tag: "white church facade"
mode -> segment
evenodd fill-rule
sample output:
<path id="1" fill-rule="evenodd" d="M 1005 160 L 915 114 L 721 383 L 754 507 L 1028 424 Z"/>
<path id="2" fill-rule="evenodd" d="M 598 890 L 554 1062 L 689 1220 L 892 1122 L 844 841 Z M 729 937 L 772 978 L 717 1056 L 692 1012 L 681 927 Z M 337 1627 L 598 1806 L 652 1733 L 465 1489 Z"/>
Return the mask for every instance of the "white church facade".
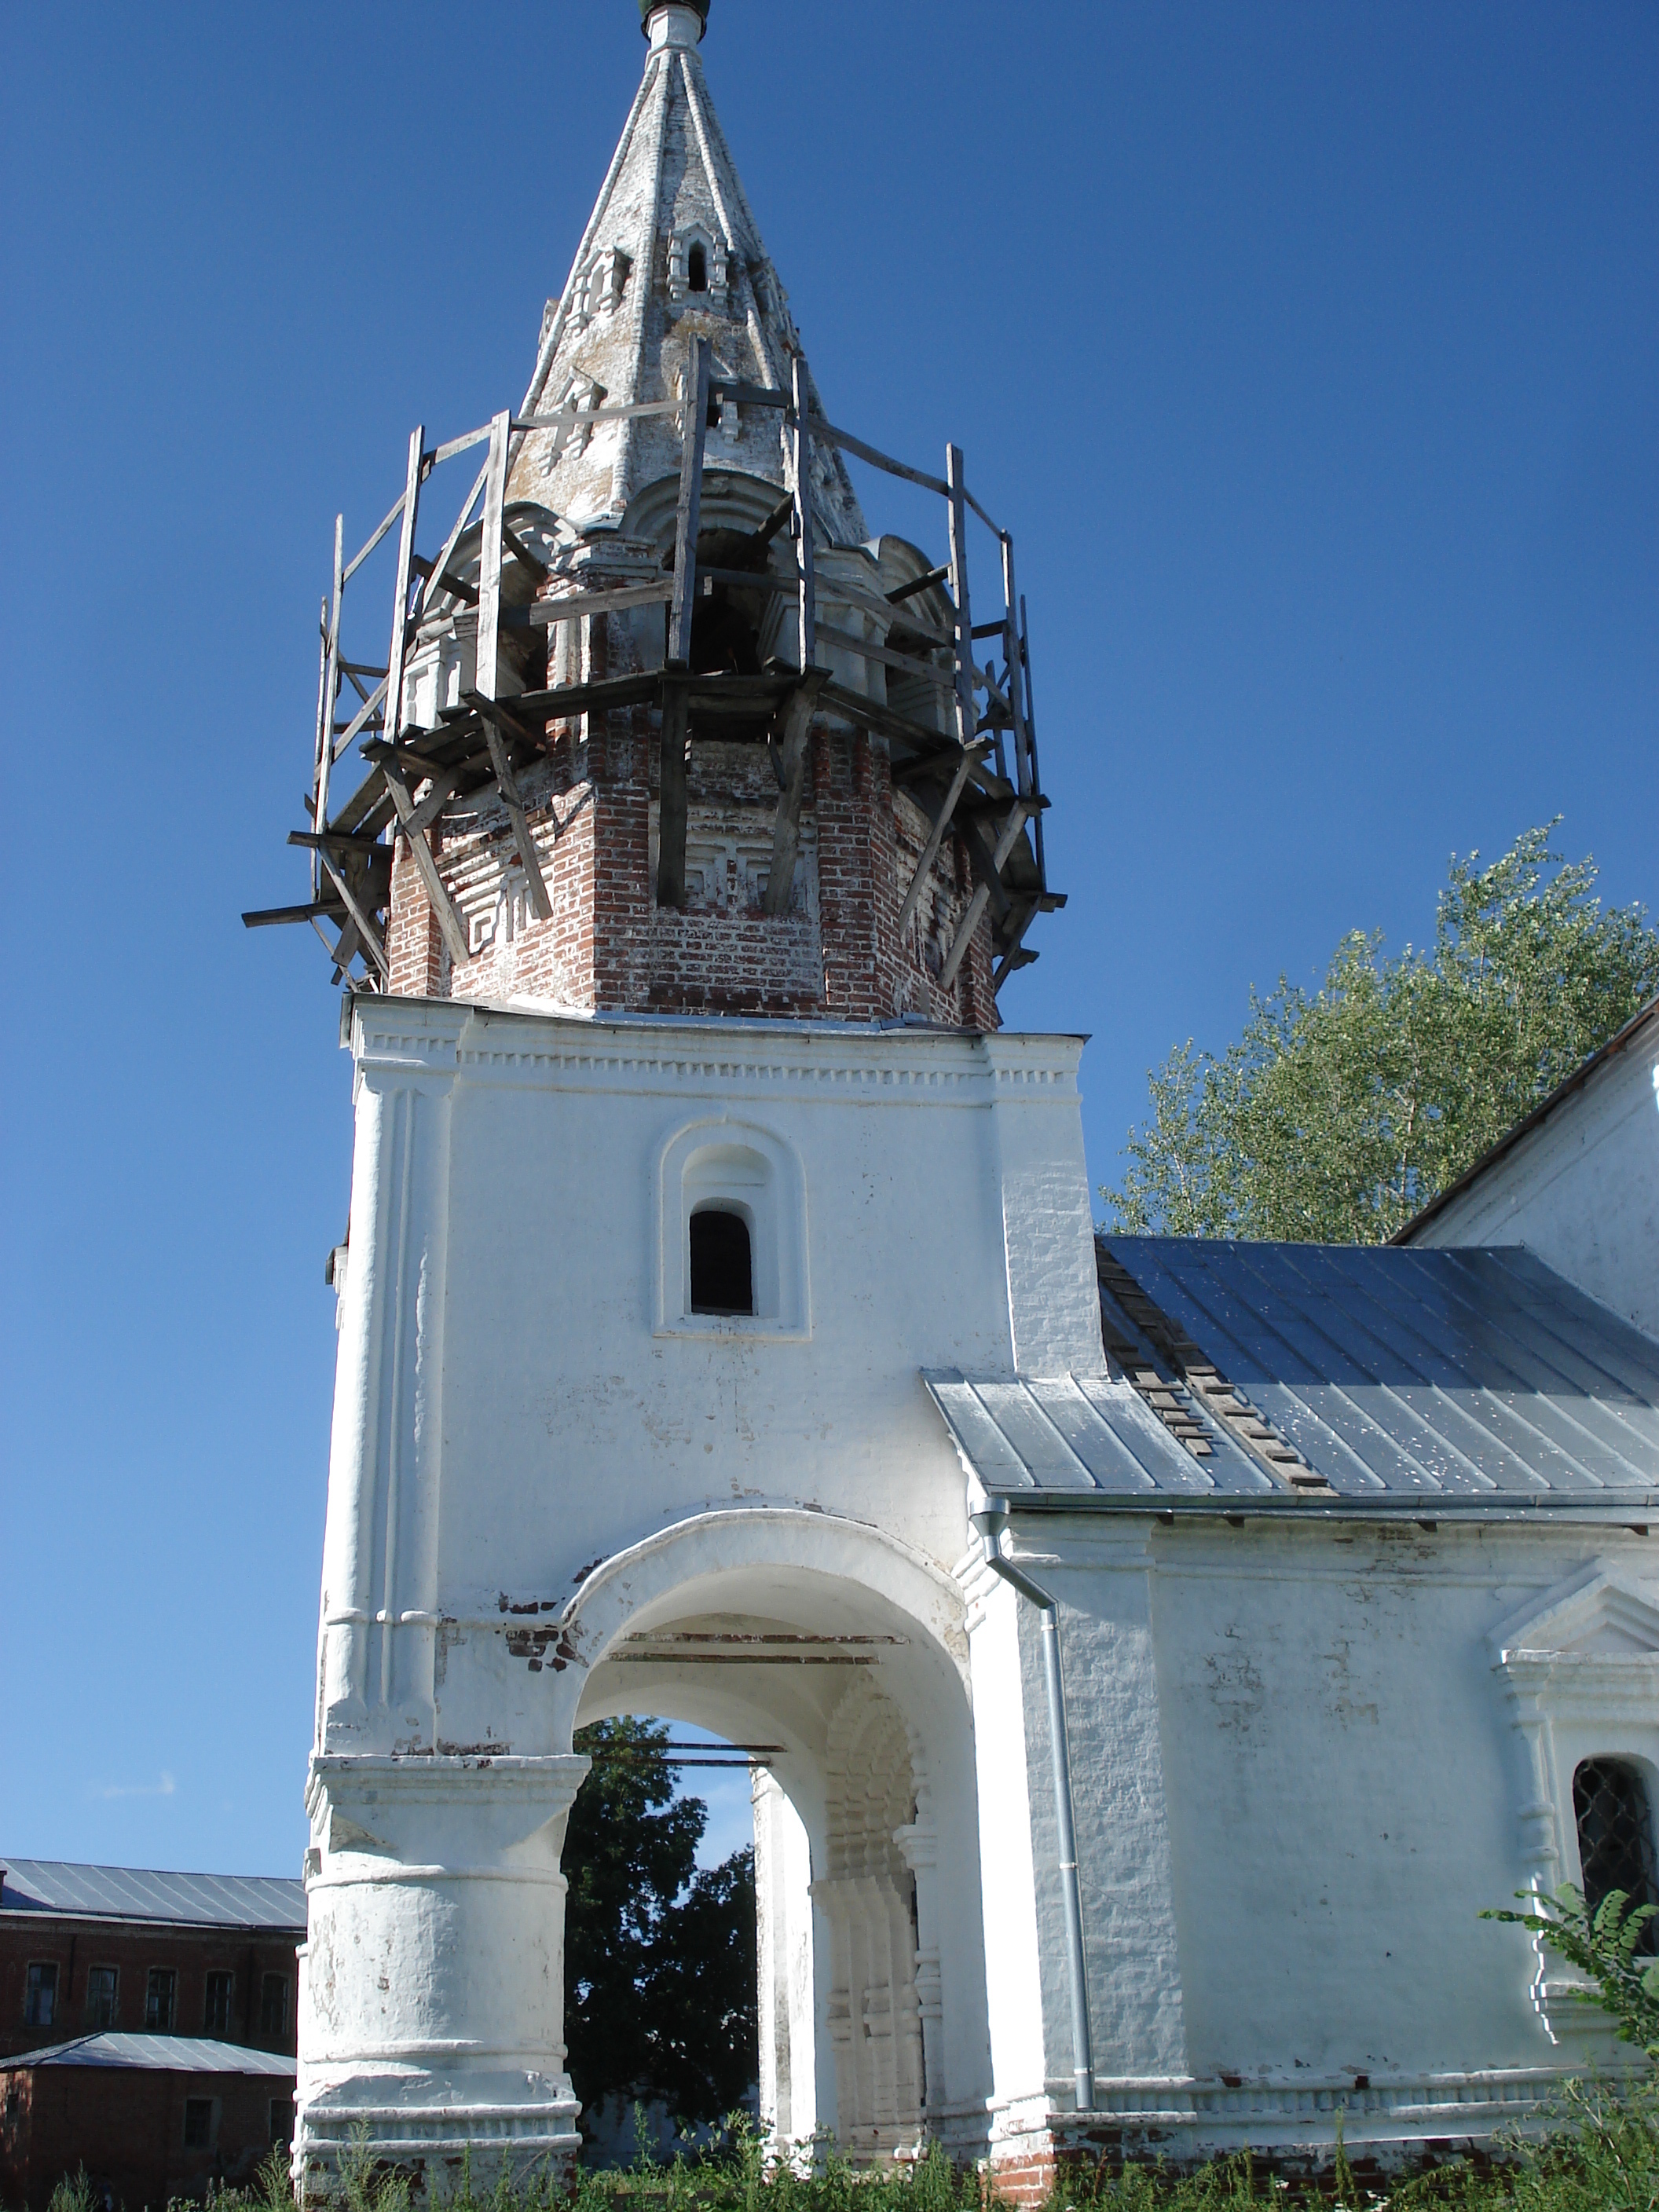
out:
<path id="1" fill-rule="evenodd" d="M 871 534 L 823 409 L 711 106 L 698 51 L 707 9 L 650 4 L 643 84 L 520 409 L 478 435 L 480 513 L 420 553 L 418 495 L 446 450 L 411 441 L 387 672 L 342 695 L 339 555 L 325 661 L 306 919 L 332 926 L 356 1085 L 350 1231 L 332 1266 L 340 1321 L 309 1814 L 295 2162 L 331 2159 L 359 2132 L 378 2154 L 436 2175 L 465 2147 L 568 2161 L 580 2140 L 564 2058 L 562 1841 L 588 1723 L 647 1712 L 776 1747 L 756 1786 L 763 2119 L 781 2150 L 829 2134 L 866 2158 L 937 2140 L 1033 2200 L 1071 2150 L 1323 2155 L 1341 2116 L 1350 2150 L 1385 2162 L 1485 2136 L 1615 2045 L 1522 1933 L 1477 1917 L 1522 1887 L 1651 1873 L 1659 1754 L 1659 1378 L 1651 1238 L 1602 1238 L 1597 1279 L 1514 1235 L 1354 1252 L 1096 1237 L 1079 1122 L 1080 1038 L 1001 1030 L 995 994 L 1048 911 L 1025 630 L 1005 532 L 970 589 L 960 455 L 945 462 L 943 550 Z M 1618 1190 L 1592 1173 L 1566 1211 L 1618 1214 Z M 368 771 L 343 804 L 330 771 L 361 738 Z"/>

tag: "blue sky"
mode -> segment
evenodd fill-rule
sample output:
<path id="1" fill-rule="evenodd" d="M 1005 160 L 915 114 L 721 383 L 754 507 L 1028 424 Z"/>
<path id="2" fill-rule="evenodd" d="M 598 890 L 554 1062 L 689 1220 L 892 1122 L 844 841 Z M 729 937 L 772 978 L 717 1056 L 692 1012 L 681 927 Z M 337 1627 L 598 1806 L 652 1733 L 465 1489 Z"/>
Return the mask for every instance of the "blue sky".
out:
<path id="1" fill-rule="evenodd" d="M 1181 1038 L 1225 1043 L 1255 984 L 1311 977 L 1352 926 L 1422 939 L 1450 850 L 1488 852 L 1558 811 L 1569 852 L 1595 854 L 1610 899 L 1655 901 L 1659 525 L 1659 13 L 1650 4 L 1238 4 L 716 0 L 704 54 L 713 92 L 834 419 L 929 468 L 955 437 L 985 503 L 1014 531 L 1031 618 L 1052 878 L 1072 899 L 1003 1001 L 1013 1025 L 1087 1030 L 1085 1121 L 1094 1181 L 1109 1178 L 1152 1065 Z M 240 909 L 303 896 L 303 862 L 283 846 L 306 777 L 316 685 L 314 623 L 336 507 L 357 542 L 396 496 L 410 427 L 450 436 L 521 396 L 545 296 L 561 287 L 643 59 L 631 0 L 97 7 L 0 10 L 3 445 L 10 1045 L 4 1073 L 4 1432 L 0 1852 L 276 1873 L 299 1866 L 334 1332 L 322 1264 L 347 1209 L 349 1079 L 319 948 L 298 932 L 243 933 Z M 861 479 L 871 526 L 918 531 L 921 514 Z"/>

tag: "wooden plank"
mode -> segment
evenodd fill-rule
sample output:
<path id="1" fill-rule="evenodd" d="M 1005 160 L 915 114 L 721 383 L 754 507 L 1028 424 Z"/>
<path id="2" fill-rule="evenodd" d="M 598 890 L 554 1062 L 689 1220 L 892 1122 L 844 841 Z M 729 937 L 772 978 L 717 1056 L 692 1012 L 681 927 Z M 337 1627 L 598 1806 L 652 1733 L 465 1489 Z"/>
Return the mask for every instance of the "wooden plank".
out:
<path id="1" fill-rule="evenodd" d="M 1029 796 L 1033 787 L 1027 739 L 1021 666 L 1023 653 L 1014 620 L 1017 600 L 1012 539 L 1005 534 L 1001 545 L 1005 604 L 1003 648 L 1014 744 L 1016 778 L 1021 796 Z"/>
<path id="2" fill-rule="evenodd" d="M 424 618 L 436 589 L 457 587 L 434 580 L 443 580 L 450 560 L 467 526 L 472 507 L 485 485 L 489 466 L 488 458 L 478 473 L 436 560 L 428 572 L 418 604 L 410 622 L 412 629 Z"/>
<path id="3" fill-rule="evenodd" d="M 471 957 L 465 927 L 439 872 L 425 828 L 413 827 L 414 803 L 400 763 L 389 757 L 381 765 L 400 825 L 405 829 L 410 854 L 415 861 L 456 966 L 464 967 Z"/>
<path id="4" fill-rule="evenodd" d="M 948 511 L 951 594 L 955 607 L 957 740 L 966 748 L 975 734 L 976 714 L 973 693 L 973 666 L 971 654 L 971 616 L 968 581 L 963 454 L 954 444 L 947 446 Z"/>
<path id="5" fill-rule="evenodd" d="M 386 700 L 390 677 L 384 678 L 364 702 L 353 720 L 335 737 L 331 755 L 331 761 L 337 762 Z M 326 806 L 326 777 L 319 797 Z"/>
<path id="6" fill-rule="evenodd" d="M 288 833 L 286 842 L 289 845 L 317 851 L 330 849 L 340 851 L 356 851 L 368 854 L 384 853 L 388 849 L 377 838 L 357 833 L 337 831 L 315 832 L 294 830 Z"/>
<path id="7" fill-rule="evenodd" d="M 820 623 L 816 633 L 819 641 L 924 680 L 946 693 L 954 696 L 957 684 L 953 672 L 837 629 Z"/>
<path id="8" fill-rule="evenodd" d="M 812 435 L 849 453 L 874 466 L 946 497 L 951 489 L 947 483 L 897 461 L 847 432 L 830 425 L 820 415 L 812 416 Z"/>
<path id="9" fill-rule="evenodd" d="M 348 581 L 356 570 L 376 548 L 403 512 L 404 496 L 401 494 L 382 521 L 349 564 L 344 565 L 342 580 Z"/>
<path id="10" fill-rule="evenodd" d="M 492 697 L 477 690 L 464 695 L 468 703 L 476 707 L 483 720 L 485 738 L 497 787 L 511 825 L 515 848 L 526 874 L 532 907 L 538 920 L 550 919 L 552 909 L 524 805 L 514 774 L 502 730 L 517 737 L 524 734 L 521 724 L 499 708 Z"/>
<path id="11" fill-rule="evenodd" d="M 678 412 L 681 404 L 677 398 L 653 402 L 641 402 L 590 410 L 577 409 L 515 416 L 510 425 L 514 433 L 538 429 L 558 429 L 623 420 L 669 415 Z"/>
<path id="12" fill-rule="evenodd" d="M 319 720 L 318 757 L 314 779 L 315 801 L 313 811 L 314 821 L 326 820 L 329 782 L 333 762 L 338 756 L 332 744 L 331 732 L 339 686 L 340 637 L 344 576 L 343 569 L 343 515 L 336 514 L 329 635 L 322 708 Z M 314 863 L 313 872 L 313 893 L 320 889 L 320 876 Z"/>
<path id="13" fill-rule="evenodd" d="M 491 424 L 486 424 L 439 446 L 431 456 L 432 467 L 438 466 L 463 452 L 487 441 L 491 436 Z"/>
<path id="14" fill-rule="evenodd" d="M 676 515 L 674 594 L 672 598 L 667 656 L 671 662 L 688 663 L 694 613 L 695 575 L 707 422 L 710 348 L 707 338 L 695 337 L 684 386 L 682 463 Z"/>
<path id="15" fill-rule="evenodd" d="M 422 593 L 422 609 L 439 591 L 447 592 L 469 606 L 476 608 L 480 598 L 478 587 L 447 568 L 440 571 L 417 554 L 411 562 L 413 573 L 423 579 L 426 587 Z"/>
<path id="16" fill-rule="evenodd" d="M 994 535 L 1000 539 L 1006 535 L 964 484 L 963 490 L 964 498 Z"/>
<path id="17" fill-rule="evenodd" d="M 522 566 L 526 568 L 538 582 L 545 582 L 551 574 L 550 568 L 503 522 L 501 533 L 504 544 Z"/>
<path id="18" fill-rule="evenodd" d="M 386 730 L 387 737 L 395 742 L 401 726 L 409 597 L 423 447 L 423 426 L 416 426 L 410 439 L 405 490 L 394 587 L 394 608 L 387 661 Z"/>
<path id="19" fill-rule="evenodd" d="M 954 637 L 916 616 L 897 611 L 892 601 L 874 592 L 867 592 L 836 577 L 826 595 L 826 604 L 833 607 L 847 605 L 884 618 L 894 627 L 901 627 L 945 650 L 954 651 Z"/>
<path id="20" fill-rule="evenodd" d="M 567 598 L 538 600 L 526 611 L 532 624 L 550 626 L 578 617 L 672 601 L 676 589 L 676 579 L 666 576 L 643 585 L 621 586 L 573 594 Z"/>
<path id="21" fill-rule="evenodd" d="M 336 897 L 300 905 L 244 912 L 241 916 L 245 927 L 250 928 L 309 921 L 319 916 L 337 918 L 343 911 L 339 900 Z"/>
<path id="22" fill-rule="evenodd" d="M 322 866 L 333 883 L 351 920 L 355 923 L 366 951 L 385 977 L 389 974 L 389 964 L 384 944 L 374 922 L 368 916 L 343 871 L 329 851 L 325 848 L 319 851 Z"/>
<path id="23" fill-rule="evenodd" d="M 775 822 L 771 862 L 762 912 L 775 917 L 788 911 L 799 845 L 799 819 L 805 790 L 811 720 L 825 678 L 823 672 L 808 671 L 804 674 L 784 706 L 778 750 L 781 787 Z"/>
<path id="24" fill-rule="evenodd" d="M 711 380 L 711 398 L 720 398 L 741 406 L 757 406 L 787 411 L 792 404 L 791 393 L 778 388 L 758 386 L 741 380 L 723 379 Z"/>
<path id="25" fill-rule="evenodd" d="M 685 848 L 688 808 L 686 754 L 689 702 L 686 683 L 671 679 L 665 683 L 661 738 L 659 817 L 659 857 L 656 893 L 657 906 L 684 910 L 685 896 Z"/>
<path id="26" fill-rule="evenodd" d="M 817 618 L 810 468 L 810 435 L 806 425 L 805 363 L 798 352 L 791 363 L 793 418 L 792 438 L 793 524 L 799 581 L 798 592 L 798 663 L 803 672 L 815 665 Z"/>
<path id="27" fill-rule="evenodd" d="M 941 989 L 950 988 L 991 896 L 990 883 L 982 880 L 975 890 L 939 980 Z M 999 874 L 1023 826 L 1028 811 L 1023 802 L 1017 800 L 1010 812 L 1009 821 L 990 858 L 990 874 L 994 877 Z"/>
<path id="28" fill-rule="evenodd" d="M 924 590 L 947 580 L 951 573 L 950 564 L 946 562 L 906 583 L 886 595 L 889 605 L 897 605 Z"/>
<path id="29" fill-rule="evenodd" d="M 930 762 L 947 755 L 954 757 L 957 749 L 952 738 L 911 720 L 892 708 L 836 683 L 833 679 L 823 690 L 823 702 L 853 720 L 912 747 L 921 758 Z"/>
<path id="30" fill-rule="evenodd" d="M 1034 796 L 1041 791 L 1025 599 L 1023 593 L 1019 599 L 1020 660 L 1025 692 L 1026 740 L 1029 757 L 1030 793 Z M 1039 882 L 1046 892 L 1047 885 L 1042 817 L 1039 812 L 1034 827 L 1034 842 Z"/>
<path id="31" fill-rule="evenodd" d="M 476 666 L 476 688 L 483 697 L 493 700 L 498 690 L 504 515 L 510 412 L 503 410 L 492 419 L 485 487 L 481 541 Z"/>
<path id="32" fill-rule="evenodd" d="M 915 912 L 920 896 L 933 866 L 974 763 L 972 754 L 963 754 L 911 879 L 898 920 L 896 934 L 901 941 Z"/>

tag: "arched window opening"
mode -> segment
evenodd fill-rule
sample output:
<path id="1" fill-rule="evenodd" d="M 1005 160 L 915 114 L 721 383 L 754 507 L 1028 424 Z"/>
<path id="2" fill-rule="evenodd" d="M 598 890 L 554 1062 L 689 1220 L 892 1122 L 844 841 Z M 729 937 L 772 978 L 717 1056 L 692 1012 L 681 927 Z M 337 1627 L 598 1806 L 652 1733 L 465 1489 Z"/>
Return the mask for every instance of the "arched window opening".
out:
<path id="1" fill-rule="evenodd" d="M 749 1224 L 738 1212 L 711 1206 L 694 1212 L 690 1219 L 690 1309 L 695 1315 L 751 1316 L 755 1313 L 751 1243 Z"/>
<path id="2" fill-rule="evenodd" d="M 1573 1777 L 1574 1812 L 1585 1900 L 1592 1912 L 1613 1889 L 1626 1893 L 1632 1905 L 1659 1903 L 1651 1812 L 1644 1781 L 1637 1767 L 1620 1760 L 1598 1758 L 1581 1762 Z M 1641 1931 L 1638 1948 L 1649 1954 L 1659 1950 L 1658 1920 L 1650 1919 Z"/>
<path id="3" fill-rule="evenodd" d="M 701 243 L 693 243 L 689 249 L 687 270 L 688 288 L 691 292 L 706 293 L 708 288 L 706 250 Z"/>

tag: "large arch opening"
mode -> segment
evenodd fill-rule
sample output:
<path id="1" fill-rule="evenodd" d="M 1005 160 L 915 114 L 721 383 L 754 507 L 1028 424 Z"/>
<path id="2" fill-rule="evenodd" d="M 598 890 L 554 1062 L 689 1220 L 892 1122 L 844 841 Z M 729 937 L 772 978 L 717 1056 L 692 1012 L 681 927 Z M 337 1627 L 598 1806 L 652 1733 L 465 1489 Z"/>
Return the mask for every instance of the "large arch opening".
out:
<path id="1" fill-rule="evenodd" d="M 653 1592 L 629 1576 L 573 1717 L 577 1727 L 646 1713 L 737 1746 L 765 1747 L 753 1769 L 761 2118 L 774 2145 L 785 2150 L 830 2131 L 852 2158 L 868 2162 L 910 2149 L 989 2086 L 971 1737 L 961 1666 L 939 1630 L 958 1607 L 953 1589 L 929 1569 L 920 1607 L 896 1603 L 891 1577 L 834 1573 L 784 1559 L 713 1562 L 687 1557 L 685 1579 Z M 733 1523 L 813 1522 L 822 1551 L 829 1519 L 781 1512 L 716 1517 L 688 1552 L 718 1547 Z M 787 1552 L 793 1532 L 778 1527 L 769 1540 Z"/>

